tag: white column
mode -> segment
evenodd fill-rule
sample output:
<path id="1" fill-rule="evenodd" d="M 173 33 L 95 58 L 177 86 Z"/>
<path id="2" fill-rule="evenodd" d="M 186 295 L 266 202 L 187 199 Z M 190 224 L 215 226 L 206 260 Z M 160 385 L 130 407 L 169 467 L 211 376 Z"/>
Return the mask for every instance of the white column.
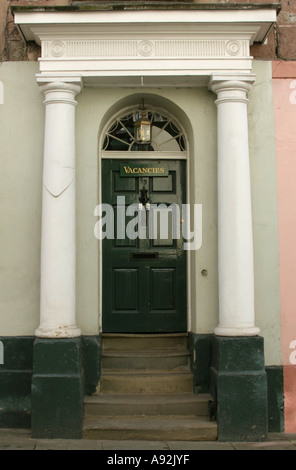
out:
<path id="1" fill-rule="evenodd" d="M 251 197 L 248 133 L 247 95 L 255 79 L 254 75 L 242 76 L 217 76 L 213 75 L 210 84 L 211 88 L 217 95 L 218 157 L 218 233 L 219 285 L 219 324 L 215 331 L 215 335 L 230 336 L 253 336 L 259 334 L 259 330 L 255 325 L 253 247 Z"/>
<path id="2" fill-rule="evenodd" d="M 44 102 L 46 111 L 45 122 L 42 218 L 40 313 L 40 325 L 35 333 L 37 337 L 58 338 L 78 337 L 81 333 L 76 324 L 76 262 L 75 181 L 75 108 L 76 104 L 75 97 L 81 90 L 79 79 L 72 82 L 55 81 L 44 84 L 37 79 L 45 96 Z"/>

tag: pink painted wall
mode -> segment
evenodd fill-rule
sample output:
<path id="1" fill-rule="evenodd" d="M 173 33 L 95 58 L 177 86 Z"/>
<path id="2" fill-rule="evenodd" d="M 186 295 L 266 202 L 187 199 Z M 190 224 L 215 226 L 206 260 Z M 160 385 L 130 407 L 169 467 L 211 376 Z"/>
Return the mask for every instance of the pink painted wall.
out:
<path id="1" fill-rule="evenodd" d="M 285 422 L 285 432 L 296 432 L 296 62 L 290 62 L 274 61 L 273 66 L 273 81 L 276 139 L 278 190 L 279 232 L 280 268 L 281 323 L 282 362 L 284 367 Z"/>

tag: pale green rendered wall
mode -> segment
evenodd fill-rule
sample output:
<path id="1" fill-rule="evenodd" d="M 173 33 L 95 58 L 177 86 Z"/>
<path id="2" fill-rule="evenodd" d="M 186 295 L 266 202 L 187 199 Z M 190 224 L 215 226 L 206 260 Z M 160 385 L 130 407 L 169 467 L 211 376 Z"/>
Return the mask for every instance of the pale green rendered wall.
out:
<path id="1" fill-rule="evenodd" d="M 272 80 L 272 62 L 254 61 L 254 71 L 256 75 L 256 81 L 249 95 L 249 135 L 253 214 L 254 258 L 255 284 L 255 299 L 256 325 L 261 329 L 261 334 L 264 338 L 266 362 L 268 366 L 281 364 L 281 331 L 280 326 L 279 261 L 278 221 L 276 160 L 275 133 Z"/>
<path id="2" fill-rule="evenodd" d="M 146 97 L 146 102 L 163 108 L 175 115 L 184 127 L 190 142 L 190 201 L 203 205 L 203 244 L 198 252 L 190 252 L 191 304 L 191 330 L 197 333 L 212 333 L 218 322 L 217 235 L 217 213 L 216 116 L 215 96 L 204 88 L 188 89 L 169 89 L 85 88 L 77 98 L 78 104 L 76 108 L 77 190 L 77 323 L 84 334 L 95 334 L 99 331 L 100 291 L 99 244 L 94 235 L 94 226 L 97 219 L 94 215 L 94 210 L 99 201 L 99 137 L 104 127 L 113 114 L 128 106 L 139 102 L 140 97 Z M 0 283 L 2 292 L 0 299 L 0 335 L 32 335 L 39 324 L 39 284 L 42 164 L 44 121 L 43 100 L 35 80 L 38 64 L 31 62 L 11 62 L 0 65 L 0 79 L 4 85 L 4 104 L 0 106 L 1 133 L 0 146 L 0 188 L 1 193 L 0 216 L 1 225 L 0 240 Z M 250 95 L 249 113 L 250 131 L 250 147 L 254 225 L 256 323 L 265 339 L 267 364 L 280 364 L 280 340 L 276 176 L 271 72 L 270 62 L 254 62 L 254 71 L 258 77 Z M 209 272 L 206 278 L 200 274 L 203 268 Z"/>
<path id="3" fill-rule="evenodd" d="M 0 335 L 33 335 L 39 320 L 39 280 L 42 178 L 44 119 L 44 111 L 42 101 L 34 76 L 38 71 L 38 64 L 23 62 L 7 62 L 0 64 L 0 79 L 3 83 L 4 91 L 4 104 L 0 105 L 0 293 Z"/>

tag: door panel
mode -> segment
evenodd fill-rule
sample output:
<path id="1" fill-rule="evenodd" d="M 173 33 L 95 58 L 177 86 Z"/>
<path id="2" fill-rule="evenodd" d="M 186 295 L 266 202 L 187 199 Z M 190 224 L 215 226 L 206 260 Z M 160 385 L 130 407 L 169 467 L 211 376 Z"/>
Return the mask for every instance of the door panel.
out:
<path id="1" fill-rule="evenodd" d="M 114 297 L 113 295 L 114 302 L 112 310 L 114 312 L 123 312 L 130 311 L 137 312 L 139 311 L 138 298 L 138 269 L 116 269 L 116 267 L 113 271 L 113 287 Z"/>
<path id="2" fill-rule="evenodd" d="M 175 291 L 176 287 L 176 272 L 175 268 L 152 268 L 150 272 L 151 276 L 151 311 L 158 311 L 175 312 L 176 308 L 175 299 L 176 299 L 176 295 Z"/>
<path id="3" fill-rule="evenodd" d="M 183 243 L 181 226 L 181 207 L 186 201 L 186 190 L 185 161 L 157 161 L 139 160 L 125 161 L 108 159 L 102 161 L 102 202 L 112 205 L 114 212 L 114 239 L 103 238 L 103 332 L 148 332 L 176 332 L 187 331 L 186 255 L 183 249 Z M 122 163 L 145 167 L 164 164 L 167 172 L 165 176 L 143 175 L 138 177 L 122 175 L 121 168 Z M 144 203 L 143 209 L 139 210 L 140 198 Z M 176 226 L 180 232 L 180 236 L 176 237 Z M 133 210 L 126 215 L 132 204 Z M 149 200 L 145 207 L 145 197 Z M 135 218 L 138 214 L 140 219 Z M 169 205 L 172 209 L 168 210 Z"/>

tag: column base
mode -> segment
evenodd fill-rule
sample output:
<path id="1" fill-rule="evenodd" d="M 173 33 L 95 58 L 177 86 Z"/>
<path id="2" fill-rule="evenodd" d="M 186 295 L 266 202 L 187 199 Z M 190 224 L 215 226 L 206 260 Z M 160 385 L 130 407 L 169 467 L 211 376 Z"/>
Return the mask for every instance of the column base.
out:
<path id="1" fill-rule="evenodd" d="M 65 438 L 78 439 L 82 437 L 83 415 L 83 398 L 84 394 L 83 385 L 82 362 L 82 349 L 81 338 L 57 339 L 45 339 L 37 338 L 34 343 L 33 360 L 32 396 L 32 437 L 39 438 Z"/>
<path id="2" fill-rule="evenodd" d="M 217 407 L 218 439 L 222 441 L 263 441 L 267 439 L 268 428 L 267 409 L 267 379 L 264 367 L 264 346 L 262 337 L 221 337 L 213 336 L 213 343 L 211 377 L 211 392 Z"/>
<path id="3" fill-rule="evenodd" d="M 260 329 L 254 326 L 250 327 L 223 327 L 219 326 L 214 330 L 214 334 L 218 336 L 233 336 L 235 337 L 240 336 L 256 336 L 260 334 Z"/>
<path id="4" fill-rule="evenodd" d="M 36 337 L 45 338 L 72 338 L 81 336 L 81 330 L 75 325 L 71 326 L 62 327 L 62 326 L 54 328 L 49 328 L 39 327 L 35 332 Z"/>

